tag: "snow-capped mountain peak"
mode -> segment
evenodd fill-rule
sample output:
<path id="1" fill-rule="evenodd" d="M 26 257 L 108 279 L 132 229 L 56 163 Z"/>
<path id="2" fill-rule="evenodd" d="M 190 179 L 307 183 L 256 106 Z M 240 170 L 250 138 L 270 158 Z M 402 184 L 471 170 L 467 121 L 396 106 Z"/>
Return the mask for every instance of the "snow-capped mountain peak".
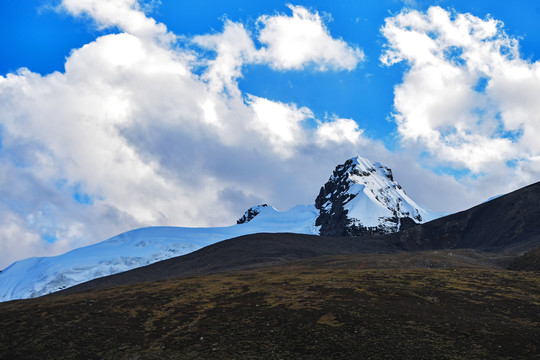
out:
<path id="1" fill-rule="evenodd" d="M 326 184 L 321 189 L 319 195 L 316 199 L 315 206 L 320 212 L 315 225 L 320 226 L 320 234 L 333 236 L 358 235 L 369 233 L 384 233 L 393 232 L 435 218 L 428 210 L 424 209 L 407 196 L 404 190 L 394 179 L 391 169 L 378 162 L 373 162 L 360 156 L 346 160 L 345 164 L 338 165 Z"/>

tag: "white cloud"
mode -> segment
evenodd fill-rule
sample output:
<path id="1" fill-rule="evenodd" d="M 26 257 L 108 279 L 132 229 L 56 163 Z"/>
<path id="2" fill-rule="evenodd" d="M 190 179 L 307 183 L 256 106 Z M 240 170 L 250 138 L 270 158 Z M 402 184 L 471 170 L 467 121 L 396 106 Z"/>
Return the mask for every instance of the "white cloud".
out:
<path id="1" fill-rule="evenodd" d="M 0 254 L 2 254 L 0 258 L 2 266 L 9 265 L 8 259 L 13 260 L 28 256 L 29 253 L 33 253 L 37 254 L 46 252 L 44 250 L 47 245 L 39 235 L 27 229 L 27 225 L 22 217 L 18 217 L 10 211 L 0 211 L 3 216 L 0 225 Z"/>
<path id="2" fill-rule="evenodd" d="M 304 107 L 298 109 L 294 104 L 290 105 L 250 95 L 248 98 L 248 103 L 255 115 L 251 124 L 254 130 L 262 134 L 267 136 L 268 141 L 272 144 L 279 154 L 285 157 L 293 156 L 295 147 L 306 143 L 306 131 L 302 123 L 305 119 L 313 118 L 313 113 L 308 109 Z"/>
<path id="3" fill-rule="evenodd" d="M 273 69 L 286 70 L 301 70 L 307 65 L 314 65 L 319 71 L 336 70 L 353 70 L 358 64 L 364 60 L 364 54 L 361 49 L 351 46 L 342 40 L 333 38 L 326 27 L 318 13 L 311 13 L 305 7 L 288 5 L 292 12 L 292 16 L 280 15 L 262 16 L 257 19 L 260 29 L 256 37 L 263 46 L 257 49 L 253 43 L 252 36 L 242 24 L 226 20 L 223 32 L 214 34 L 197 36 L 193 39 L 194 43 L 204 48 L 215 51 L 217 55 L 214 59 L 208 61 L 208 69 L 202 78 L 209 81 L 214 91 L 234 91 L 236 87 L 236 79 L 242 76 L 241 70 L 244 64 L 269 64 Z"/>
<path id="4" fill-rule="evenodd" d="M 327 164 L 335 164 L 355 153 L 368 154 L 383 146 L 371 140 L 359 141 L 363 134 L 356 127 L 354 136 L 344 131 L 352 125 L 349 120 L 338 120 L 318 124 L 309 108 L 242 93 L 236 83 L 244 63 L 262 62 L 260 50 L 255 50 L 250 35 L 241 24 L 226 22 L 222 33 L 193 38 L 198 45 L 216 51 L 216 58 L 208 59 L 192 50 L 177 47 L 165 26 L 146 16 L 136 1 L 65 0 L 62 5 L 73 15 L 87 14 L 103 27 L 118 27 L 121 33 L 105 35 L 71 53 L 66 59 L 65 70 L 43 76 L 26 69 L 0 77 L 0 105 L 2 132 L 0 155 L 0 215 L 3 225 L 0 234 L 0 268 L 21 257 L 49 255 L 99 241 L 135 227 L 155 225 L 202 226 L 230 225 L 248 207 L 260 202 L 270 202 L 282 209 L 301 203 L 311 202 L 330 171 Z M 304 57 L 304 61 L 337 68 L 351 68 L 352 62 L 342 66 L 332 60 Z M 195 74 L 193 66 L 203 66 L 203 75 Z M 44 238 L 56 241 L 49 245 Z M 344 41 L 338 42 L 346 50 Z"/>
<path id="5" fill-rule="evenodd" d="M 235 80 L 241 76 L 241 69 L 244 63 L 255 62 L 258 55 L 254 45 L 253 41 L 242 24 L 226 21 L 223 32 L 217 34 L 197 36 L 193 39 L 194 43 L 205 48 L 213 50 L 217 53 L 216 58 L 208 61 L 208 69 L 202 78 L 209 81 L 213 91 L 221 91 L 225 89 L 229 91 L 237 91 L 234 95 L 238 95 Z"/>
<path id="6" fill-rule="evenodd" d="M 168 32 L 165 25 L 156 23 L 154 19 L 147 17 L 142 10 L 138 0 L 61 0 L 60 8 L 75 16 L 86 15 L 93 19 L 100 28 L 118 27 L 122 31 L 139 37 L 145 39 L 155 39 L 165 43 L 171 42 L 175 40 L 175 36 Z"/>
<path id="7" fill-rule="evenodd" d="M 436 162 L 435 166 L 448 165 L 488 176 L 503 171 L 513 171 L 540 155 L 540 143 L 536 140 L 540 135 L 540 103 L 535 99 L 540 90 L 540 63 L 520 59 L 518 41 L 505 33 L 501 22 L 491 18 L 481 19 L 470 14 L 454 14 L 439 7 L 432 7 L 425 13 L 414 11 L 405 11 L 393 17 L 387 18 L 381 33 L 387 38 L 386 48 L 381 58 L 382 63 L 388 66 L 404 61 L 408 66 L 402 83 L 395 87 L 395 119 L 404 144 L 417 146 L 429 153 Z M 522 176 L 515 181 L 524 181 Z"/>
<path id="8" fill-rule="evenodd" d="M 102 36 L 74 51 L 67 58 L 64 71 L 43 76 L 26 69 L 0 77 L 1 146 L 0 155 L 0 268 L 21 257 L 50 255 L 95 242 L 136 227 L 154 225 L 201 226 L 230 225 L 248 207 L 260 202 L 270 202 L 282 210 L 300 203 L 310 203 L 332 171 L 332 167 L 357 153 L 390 166 L 414 199 L 440 211 L 436 206 L 462 207 L 457 195 L 465 193 L 472 204 L 485 193 L 498 191 L 496 186 L 476 193 L 449 177 L 438 177 L 414 163 L 408 155 L 391 153 L 380 142 L 369 139 L 353 120 L 331 116 L 323 121 L 316 119 L 311 110 L 299 104 L 283 102 L 243 93 L 236 82 L 245 64 L 265 64 L 277 69 L 299 69 L 310 64 L 320 70 L 354 68 L 362 58 L 361 50 L 331 36 L 317 13 L 292 6 L 293 16 L 273 15 L 260 18 L 260 33 L 253 35 L 241 24 L 226 21 L 223 32 L 193 38 L 191 43 L 216 52 L 212 58 L 174 43 L 176 36 L 144 14 L 136 1 L 65 1 L 65 10 L 77 16 L 85 13 L 103 27 L 117 27 L 121 33 Z M 441 54 L 441 45 L 429 36 L 419 53 L 431 55 L 427 62 L 413 52 L 404 54 L 398 22 L 388 22 L 387 29 L 397 37 L 389 42 L 387 64 L 408 60 L 413 65 L 396 93 L 399 127 L 405 140 L 419 143 L 436 153 L 440 148 L 444 161 L 460 161 L 467 156 L 477 162 L 473 165 L 483 170 L 486 161 L 522 149 L 525 160 L 514 164 L 521 181 L 538 175 L 535 112 L 531 112 L 536 99 L 529 89 L 536 89 L 539 68 L 516 57 L 489 57 L 493 39 L 487 38 L 485 51 L 470 52 L 465 60 L 468 73 Z M 308 36 L 305 47 L 293 48 L 290 53 L 281 52 L 280 45 L 296 43 L 302 35 Z M 484 94 L 469 90 L 481 76 L 489 79 Z M 402 14 L 420 38 L 423 32 L 412 26 L 427 16 Z M 472 34 L 486 37 L 494 26 L 478 24 Z M 495 135 L 508 129 L 521 132 L 518 141 Z M 430 195 L 440 192 L 441 183 L 448 194 L 446 202 Z M 467 108 L 481 104 L 473 123 Z M 258 37 L 263 46 L 257 50 L 253 40 Z M 445 23 L 451 34 L 455 20 Z M 274 37 L 284 29 L 289 29 L 285 37 Z M 58 239 L 51 245 L 44 238 Z M 446 91 L 442 101 L 437 91 Z M 417 26 L 429 27 L 429 20 Z M 510 40 L 495 36 L 504 44 Z M 418 83 L 427 90 L 419 92 Z M 486 176 L 498 176 L 494 170 Z M 496 102 L 497 110 L 489 109 Z"/>
<path id="9" fill-rule="evenodd" d="M 257 39 L 266 46 L 261 49 L 261 58 L 275 68 L 283 70 L 292 69 L 301 69 L 307 64 L 314 63 L 321 71 L 330 68 L 341 70 L 353 70 L 364 58 L 364 52 L 356 47 L 352 47 L 343 40 L 333 38 L 326 27 L 318 13 L 312 13 L 302 6 L 287 5 L 292 12 L 292 17 L 282 15 L 262 16 L 257 20 L 263 26 Z"/>
<path id="10" fill-rule="evenodd" d="M 363 138 L 363 132 L 355 121 L 351 119 L 343 119 L 337 118 L 330 122 L 320 123 L 316 131 L 316 141 L 319 146 L 324 147 L 332 143 L 338 143 L 348 142 L 352 144 L 359 144 Z"/>

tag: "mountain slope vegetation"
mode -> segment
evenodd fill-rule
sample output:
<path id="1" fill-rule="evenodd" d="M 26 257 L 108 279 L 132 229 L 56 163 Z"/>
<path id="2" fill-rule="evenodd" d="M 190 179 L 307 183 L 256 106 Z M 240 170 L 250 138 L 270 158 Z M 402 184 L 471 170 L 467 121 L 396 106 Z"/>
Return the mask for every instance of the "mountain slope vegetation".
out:
<path id="1" fill-rule="evenodd" d="M 253 270 L 236 271 L 198 277 L 148 282 L 72 294 L 55 294 L 35 299 L 13 301 L 0 304 L 0 358 L 61 359 L 247 359 L 251 358 L 348 359 L 361 357 L 375 359 L 479 359 L 535 358 L 540 352 L 540 274 L 509 271 L 499 268 L 496 260 L 471 250 L 446 251 L 411 253 L 327 256 L 289 262 Z"/>

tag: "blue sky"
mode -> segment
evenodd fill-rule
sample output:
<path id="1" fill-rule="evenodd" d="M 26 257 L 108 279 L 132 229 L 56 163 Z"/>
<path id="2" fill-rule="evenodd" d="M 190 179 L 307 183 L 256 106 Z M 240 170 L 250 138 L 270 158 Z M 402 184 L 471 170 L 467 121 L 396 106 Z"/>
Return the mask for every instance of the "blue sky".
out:
<path id="1" fill-rule="evenodd" d="M 386 120 L 392 109 L 394 85 L 399 82 L 403 72 L 400 67 L 382 68 L 378 60 L 384 43 L 379 30 L 388 16 L 400 12 L 404 7 L 425 10 L 435 4 L 461 13 L 468 12 L 482 18 L 489 15 L 504 22 L 507 33 L 520 39 L 520 50 L 524 58 L 538 60 L 540 48 L 540 4 L 533 0 L 526 0 L 515 3 L 500 1 L 409 1 L 388 0 L 379 2 L 361 1 L 306 1 L 293 3 L 324 14 L 330 34 L 362 47 L 368 60 L 353 72 L 330 72 L 296 71 L 276 72 L 263 66 L 246 66 L 239 84 L 244 91 L 284 102 L 292 101 L 307 106 L 322 118 L 328 112 L 355 119 L 371 136 L 381 139 L 391 148 L 396 147 L 394 122 Z M 43 75 L 55 71 L 63 71 L 65 59 L 72 49 L 80 47 L 101 35 L 119 30 L 110 28 L 99 31 L 89 17 L 75 17 L 54 10 L 55 1 L 22 0 L 0 4 L 1 33 L 10 35 L 0 38 L 0 75 L 15 71 L 23 66 Z M 156 1 L 147 13 L 167 26 L 170 31 L 187 36 L 193 36 L 222 30 L 224 18 L 244 24 L 254 32 L 256 19 L 261 15 L 287 12 L 286 2 L 278 1 L 250 2 L 241 0 L 221 2 L 207 1 Z M 352 92 L 363 96 L 351 96 Z"/>
<path id="2" fill-rule="evenodd" d="M 311 203 L 336 164 L 358 154 L 388 165 L 413 199 L 437 211 L 455 211 L 540 179 L 539 110 L 535 95 L 540 88 L 540 4 L 536 1 L 304 1 L 289 3 L 277 1 L 197 1 L 73 0 L 51 1 L 24 0 L 0 2 L 0 181 L 0 230 L 0 268 L 21 257 L 57 253 L 106 238 L 135 227 L 154 225 L 201 226 L 233 224 L 246 208 L 264 201 L 284 210 L 298 203 Z"/>

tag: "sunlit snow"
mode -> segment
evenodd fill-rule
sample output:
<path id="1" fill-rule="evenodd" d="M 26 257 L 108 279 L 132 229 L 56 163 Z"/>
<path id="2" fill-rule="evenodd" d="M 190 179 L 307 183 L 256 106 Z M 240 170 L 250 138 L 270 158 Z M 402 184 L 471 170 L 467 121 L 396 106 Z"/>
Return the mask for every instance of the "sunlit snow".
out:
<path id="1" fill-rule="evenodd" d="M 234 237 L 248 234 L 266 232 L 284 232 L 314 234 L 319 233 L 314 225 L 317 212 L 313 206 L 297 206 L 285 212 L 279 212 L 270 206 L 261 209 L 260 213 L 248 223 L 227 227 L 205 228 L 151 227 L 133 230 L 96 244 L 76 249 L 62 255 L 51 257 L 31 258 L 15 262 L 0 273 L 0 301 L 37 297 L 97 278 L 125 271 L 177 256 L 189 253 L 217 242 Z"/>

